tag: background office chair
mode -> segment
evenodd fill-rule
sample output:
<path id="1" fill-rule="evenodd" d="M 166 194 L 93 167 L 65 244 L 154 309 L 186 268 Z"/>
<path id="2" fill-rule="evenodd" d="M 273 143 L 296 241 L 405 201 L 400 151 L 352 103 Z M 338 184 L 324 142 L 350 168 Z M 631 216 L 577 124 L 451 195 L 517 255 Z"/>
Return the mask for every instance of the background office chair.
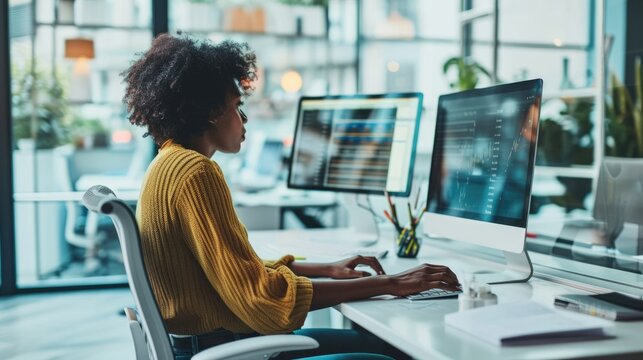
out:
<path id="1" fill-rule="evenodd" d="M 140 242 L 140 234 L 133 211 L 121 200 L 117 199 L 112 191 L 105 186 L 97 185 L 87 190 L 83 197 L 83 203 L 89 210 L 110 216 L 116 228 L 121 246 L 127 277 L 140 316 L 140 320 L 132 309 L 126 309 L 126 314 L 128 318 L 134 342 L 137 359 L 168 360 L 175 358 L 170 344 L 168 333 L 165 328 L 153 294 L 145 268 Z M 308 337 L 296 335 L 269 335 L 240 340 L 216 346 L 205 350 L 191 358 L 195 360 L 231 359 L 266 359 L 279 352 L 310 349 L 318 347 L 317 341 Z"/>
<path id="2" fill-rule="evenodd" d="M 115 233 L 112 225 L 99 219 L 97 215 L 91 216 L 85 216 L 80 205 L 75 201 L 65 201 L 65 207 L 66 215 L 64 231 L 65 240 L 71 245 L 85 250 L 84 257 L 85 266 L 84 271 L 86 275 L 93 275 L 103 271 L 107 271 L 107 264 L 110 260 L 122 265 L 121 253 L 115 241 L 108 241 L 115 238 Z M 54 149 L 54 177 L 57 189 L 64 192 L 70 192 L 75 191 L 72 180 L 73 167 L 71 163 L 74 150 L 72 145 L 65 145 Z"/>

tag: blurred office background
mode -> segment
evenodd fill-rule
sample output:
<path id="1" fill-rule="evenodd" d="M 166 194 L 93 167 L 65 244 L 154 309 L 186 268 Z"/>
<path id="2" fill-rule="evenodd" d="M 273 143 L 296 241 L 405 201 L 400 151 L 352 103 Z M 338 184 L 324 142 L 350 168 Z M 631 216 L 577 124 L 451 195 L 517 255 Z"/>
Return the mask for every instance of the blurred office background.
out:
<path id="1" fill-rule="evenodd" d="M 249 136 L 239 155 L 214 155 L 225 170 L 242 218 L 250 229 L 344 226 L 340 201 L 334 194 L 286 190 L 285 177 L 299 96 L 312 95 L 422 91 L 425 99 L 415 167 L 415 186 L 427 178 L 432 147 L 436 105 L 439 94 L 525 79 L 543 78 L 544 88 L 536 171 L 530 213 L 535 229 L 552 236 L 529 241 L 528 249 L 545 256 L 543 263 L 564 267 L 550 258 L 586 264 L 609 279 L 632 273 L 631 284 L 638 285 L 643 247 L 639 230 L 640 218 L 628 219 L 624 230 L 634 238 L 587 245 L 602 250 L 596 257 L 575 256 L 574 243 L 563 251 L 555 251 L 557 235 L 577 220 L 593 218 L 598 176 L 604 156 L 643 158 L 641 62 L 643 55 L 643 2 L 631 0 L 473 0 L 451 1 L 425 0 L 287 0 L 275 1 L 193 0 L 9 0 L 0 23 L 9 20 L 0 40 L 10 52 L 0 52 L 2 109 L 11 108 L 11 117 L 0 119 L 3 135 L 0 145 L 2 184 L 0 235 L 1 291 L 5 294 L 90 287 L 118 286 L 127 283 L 111 221 L 88 214 L 78 202 L 80 192 L 97 183 L 108 185 L 134 205 L 144 170 L 156 152 L 155 146 L 127 121 L 127 113 L 121 101 L 124 85 L 120 75 L 139 52 L 145 51 L 156 34 L 182 32 L 216 41 L 231 39 L 247 42 L 258 53 L 259 77 L 255 94 L 246 101 Z"/>

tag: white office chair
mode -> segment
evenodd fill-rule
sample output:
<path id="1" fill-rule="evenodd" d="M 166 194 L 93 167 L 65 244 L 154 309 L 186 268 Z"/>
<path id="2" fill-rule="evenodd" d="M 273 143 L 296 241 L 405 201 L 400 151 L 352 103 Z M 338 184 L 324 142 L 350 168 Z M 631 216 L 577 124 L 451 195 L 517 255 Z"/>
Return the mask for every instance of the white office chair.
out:
<path id="1" fill-rule="evenodd" d="M 168 335 L 153 295 L 143 260 L 138 226 L 134 214 L 127 204 L 116 198 L 113 192 L 105 186 L 97 185 L 87 190 L 83 197 L 83 204 L 91 211 L 110 216 L 116 228 L 121 246 L 128 281 L 140 316 L 140 320 L 132 309 L 126 308 L 126 314 L 128 318 L 138 360 L 169 360 L 174 358 Z M 207 349 L 193 356 L 192 360 L 208 360 L 219 359 L 234 360 L 268 359 L 274 354 L 287 351 L 311 349 L 318 347 L 317 341 L 308 337 L 296 335 L 270 335 L 243 339 L 220 345 Z"/>
<path id="2" fill-rule="evenodd" d="M 95 274 L 99 271 L 106 271 L 105 265 L 109 261 L 114 261 L 118 263 L 123 263 L 119 249 L 110 249 L 108 242 L 114 235 L 107 229 L 99 227 L 98 215 L 91 216 L 87 216 L 81 234 L 77 230 L 77 222 L 81 214 L 81 209 L 79 204 L 75 201 L 65 201 L 66 216 L 64 234 L 66 241 L 70 244 L 74 246 L 85 250 L 85 271 L 86 275 L 90 275 Z M 72 181 L 72 168 L 71 161 L 75 151 L 72 145 L 64 145 L 54 149 L 54 171 L 53 175 L 57 190 L 67 192 L 75 191 Z"/>

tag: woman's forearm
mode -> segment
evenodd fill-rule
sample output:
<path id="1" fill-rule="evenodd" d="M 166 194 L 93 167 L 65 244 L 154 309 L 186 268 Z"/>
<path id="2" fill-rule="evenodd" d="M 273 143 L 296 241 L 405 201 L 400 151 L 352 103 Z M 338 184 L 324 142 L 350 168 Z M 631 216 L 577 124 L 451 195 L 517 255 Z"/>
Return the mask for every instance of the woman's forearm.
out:
<path id="1" fill-rule="evenodd" d="M 391 293 L 393 279 L 390 276 L 384 275 L 373 276 L 355 279 L 341 280 L 312 280 L 313 288 L 313 296 L 311 306 L 311 311 L 336 305 L 343 302 L 357 300 Z"/>
<path id="2" fill-rule="evenodd" d="M 292 261 L 288 266 L 295 274 L 299 276 L 312 277 L 329 277 L 332 275 L 328 264 L 322 263 L 314 263 L 302 262 Z"/>

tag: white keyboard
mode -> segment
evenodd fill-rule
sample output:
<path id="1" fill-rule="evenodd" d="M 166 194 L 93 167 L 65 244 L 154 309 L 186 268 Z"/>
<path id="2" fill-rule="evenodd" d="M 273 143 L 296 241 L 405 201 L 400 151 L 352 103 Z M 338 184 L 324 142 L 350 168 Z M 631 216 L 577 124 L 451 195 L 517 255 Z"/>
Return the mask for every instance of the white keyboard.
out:
<path id="1" fill-rule="evenodd" d="M 439 298 L 454 297 L 459 295 L 463 291 L 459 290 L 453 291 L 436 288 L 428 290 L 422 292 L 406 296 L 410 300 L 414 301 L 419 300 L 426 300 Z"/>

